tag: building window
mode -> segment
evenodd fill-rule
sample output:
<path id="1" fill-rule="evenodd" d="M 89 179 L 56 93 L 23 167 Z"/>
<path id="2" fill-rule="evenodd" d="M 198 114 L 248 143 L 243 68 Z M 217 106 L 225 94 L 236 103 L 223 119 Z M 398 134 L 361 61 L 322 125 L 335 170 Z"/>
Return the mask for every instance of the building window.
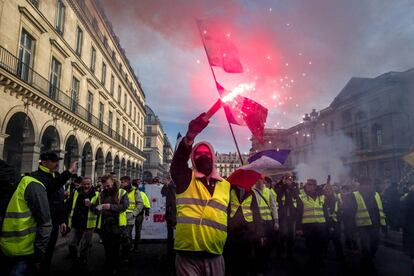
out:
<path id="1" fill-rule="evenodd" d="M 149 134 L 151 133 L 151 127 L 149 126 L 147 127 L 146 128 L 146 133 Z"/>
<path id="2" fill-rule="evenodd" d="M 375 146 L 378 147 L 382 146 L 383 144 L 383 132 L 382 127 L 378 125 L 374 125 L 373 130 L 373 135 L 375 138 Z"/>
<path id="3" fill-rule="evenodd" d="M 131 140 L 130 141 L 131 137 L 131 129 L 128 129 L 128 136 L 127 137 L 129 143 Z"/>
<path id="4" fill-rule="evenodd" d="M 91 49 L 91 53 L 90 68 L 93 73 L 95 72 L 96 58 L 96 50 L 92 45 Z"/>
<path id="5" fill-rule="evenodd" d="M 31 68 L 33 63 L 34 57 L 34 51 L 35 41 L 23 28 L 22 30 L 19 49 L 19 55 L 17 73 L 19 77 L 23 80 L 27 82 L 31 82 L 31 75 L 30 66 Z"/>
<path id="6" fill-rule="evenodd" d="M 118 86 L 118 90 L 117 101 L 119 105 L 121 102 L 122 89 L 120 85 Z"/>
<path id="7" fill-rule="evenodd" d="M 72 112 L 76 112 L 77 110 L 77 106 L 79 95 L 80 82 L 77 78 L 73 77 L 72 80 L 71 98 L 71 105 L 70 107 Z"/>
<path id="8" fill-rule="evenodd" d="M 122 126 L 122 137 L 125 138 L 126 132 L 126 127 L 124 123 Z"/>
<path id="9" fill-rule="evenodd" d="M 148 147 L 146 148 L 151 147 L 151 138 L 147 137 L 145 139 L 145 147 Z"/>
<path id="10" fill-rule="evenodd" d="M 31 4 L 32 3 L 37 9 L 39 5 L 39 0 L 30 0 Z"/>
<path id="11" fill-rule="evenodd" d="M 133 115 L 132 114 L 132 101 L 129 101 L 129 116 Z"/>
<path id="12" fill-rule="evenodd" d="M 109 116 L 108 120 L 109 130 L 110 134 L 112 134 L 112 128 L 113 116 L 113 112 L 111 111 L 109 111 Z"/>
<path id="13" fill-rule="evenodd" d="M 61 65 L 61 64 L 57 59 L 53 57 L 52 59 L 51 70 L 50 79 L 49 96 L 53 99 L 57 99 L 60 85 Z"/>
<path id="14" fill-rule="evenodd" d="M 88 91 L 87 106 L 87 119 L 90 123 L 92 120 L 93 104 L 93 93 L 90 91 Z"/>
<path id="15" fill-rule="evenodd" d="M 83 33 L 82 29 L 78 26 L 77 28 L 77 32 L 76 49 L 76 54 L 79 56 L 81 56 L 82 51 L 83 39 Z"/>
<path id="16" fill-rule="evenodd" d="M 135 147 L 137 143 L 136 142 L 136 138 L 135 133 L 133 133 L 132 138 L 132 142 Z"/>
<path id="17" fill-rule="evenodd" d="M 102 85 L 105 85 L 106 79 L 106 65 L 103 61 L 102 66 L 102 70 L 101 81 Z"/>
<path id="18" fill-rule="evenodd" d="M 114 88 L 115 80 L 113 75 L 111 75 L 110 91 L 111 96 L 115 95 L 114 94 Z"/>
<path id="19" fill-rule="evenodd" d="M 99 108 L 99 127 L 102 131 L 103 128 L 103 124 L 104 112 L 104 104 L 101 102 L 100 101 Z"/>
<path id="20" fill-rule="evenodd" d="M 127 95 L 125 92 L 124 97 L 124 109 L 126 112 L 127 102 Z"/>
<path id="21" fill-rule="evenodd" d="M 62 1 L 63 0 L 58 0 L 57 3 L 56 22 L 56 31 L 61 35 L 63 35 L 64 31 L 65 12 L 65 6 Z"/>
<path id="22" fill-rule="evenodd" d="M 116 131 L 118 135 L 120 131 L 120 120 L 118 117 L 116 120 Z"/>
<path id="23" fill-rule="evenodd" d="M 348 125 L 352 123 L 352 116 L 350 108 L 349 110 L 344 110 L 346 111 L 342 112 L 341 117 L 342 115 L 342 124 L 345 125 L 343 126 Z"/>
<path id="24" fill-rule="evenodd" d="M 363 127 L 359 129 L 358 134 L 358 141 L 359 149 L 367 149 L 369 145 L 368 136 L 368 129 L 367 127 Z"/>
<path id="25" fill-rule="evenodd" d="M 136 122 L 136 107 L 134 107 L 134 118 L 133 116 L 134 120 L 133 118 L 135 124 Z"/>

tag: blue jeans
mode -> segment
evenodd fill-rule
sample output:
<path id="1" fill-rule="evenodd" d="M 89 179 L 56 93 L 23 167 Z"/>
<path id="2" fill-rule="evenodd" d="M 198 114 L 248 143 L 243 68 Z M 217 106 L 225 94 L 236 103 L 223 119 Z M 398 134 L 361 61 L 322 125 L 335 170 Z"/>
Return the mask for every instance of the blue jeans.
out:
<path id="1" fill-rule="evenodd" d="M 9 275 L 12 276 L 29 276 L 34 274 L 34 268 L 33 259 L 30 257 L 21 257 L 17 258 L 11 258 L 9 259 L 10 263 L 10 270 Z"/>

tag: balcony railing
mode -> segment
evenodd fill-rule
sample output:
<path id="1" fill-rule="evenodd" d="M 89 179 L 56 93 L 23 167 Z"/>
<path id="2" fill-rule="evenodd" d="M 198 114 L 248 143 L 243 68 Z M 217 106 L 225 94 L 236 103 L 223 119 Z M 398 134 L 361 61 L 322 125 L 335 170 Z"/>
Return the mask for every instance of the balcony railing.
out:
<path id="1" fill-rule="evenodd" d="M 145 154 L 142 151 L 104 123 L 82 106 L 74 99 L 67 94 L 51 84 L 48 80 L 39 74 L 26 64 L 23 63 L 15 56 L 6 49 L 0 46 L 0 68 L 8 72 L 34 88 L 39 92 L 46 96 L 54 102 L 64 107 L 69 112 L 78 116 L 90 124 L 98 129 L 111 138 L 119 142 L 126 147 L 142 156 Z"/>
<path id="2" fill-rule="evenodd" d="M 84 13 L 86 21 L 91 25 L 97 36 L 111 58 L 115 65 L 120 70 L 122 75 L 131 91 L 135 91 L 131 81 L 128 78 L 128 73 L 123 71 L 122 70 L 122 61 L 118 62 L 116 58 L 115 52 L 110 47 L 108 43 L 108 38 L 103 34 L 99 28 L 96 18 L 85 4 L 84 0 L 75 0 L 81 8 L 81 11 Z M 110 25 L 110 31 L 111 35 L 115 38 L 115 41 L 122 54 L 123 55 L 127 65 L 132 73 L 132 76 L 140 87 L 140 83 L 131 66 L 129 61 L 126 57 L 124 49 L 120 45 L 118 37 L 114 33 Z M 105 19 L 106 24 L 111 24 L 107 20 L 105 14 L 102 14 Z M 140 102 L 144 108 L 145 104 L 142 102 Z"/>

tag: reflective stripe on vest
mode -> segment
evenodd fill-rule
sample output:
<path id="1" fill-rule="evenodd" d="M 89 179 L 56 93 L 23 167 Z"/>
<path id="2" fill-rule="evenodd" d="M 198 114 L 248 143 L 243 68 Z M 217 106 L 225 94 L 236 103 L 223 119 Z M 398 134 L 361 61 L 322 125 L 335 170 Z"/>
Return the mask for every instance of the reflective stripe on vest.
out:
<path id="1" fill-rule="evenodd" d="M 136 205 L 136 200 L 135 196 L 136 192 L 136 188 L 132 188 L 130 192 L 128 194 L 129 204 L 128 208 L 126 212 L 128 213 L 132 213 L 135 209 Z"/>
<path id="2" fill-rule="evenodd" d="M 305 194 L 301 194 L 300 197 L 303 203 L 303 208 L 302 224 L 319 223 L 325 223 L 326 221 L 324 214 L 323 206 L 325 201 L 325 200 L 324 196 L 318 196 L 315 200 L 311 197 Z"/>
<path id="3" fill-rule="evenodd" d="M 87 219 L 87 223 L 86 227 L 87 229 L 91 229 L 96 227 L 97 219 L 97 215 L 89 209 Z M 77 199 L 79 194 L 77 190 L 74 193 L 74 195 L 70 213 L 68 221 L 68 225 L 71 229 L 72 227 L 72 220 Z M 99 192 L 95 192 L 95 196 L 91 199 L 91 204 L 95 204 L 99 196 Z"/>
<path id="4" fill-rule="evenodd" d="M 268 221 L 272 220 L 272 215 L 270 207 L 268 204 L 270 204 L 270 189 L 266 187 L 261 191 L 258 190 L 254 187 L 252 190 L 254 191 L 259 210 L 260 215 L 262 219 L 263 220 Z"/>
<path id="5" fill-rule="evenodd" d="M 146 194 L 142 191 L 140 191 L 140 194 L 142 198 L 144 207 L 148 209 L 152 208 L 151 207 L 150 201 L 149 200 Z"/>
<path id="6" fill-rule="evenodd" d="M 46 188 L 41 182 L 30 176 L 25 176 L 20 181 L 17 188 L 13 194 L 7 207 L 0 235 L 0 247 L 3 253 L 7 256 L 13 257 L 20 256 L 30 255 L 34 254 L 34 244 L 37 228 L 37 224 L 33 217 L 31 212 L 24 197 L 25 191 L 27 187 L 30 183 L 35 183 L 41 185 L 44 189 L 45 195 L 46 197 Z"/>
<path id="7" fill-rule="evenodd" d="M 119 226 L 126 226 L 127 224 L 126 210 L 125 212 L 119 213 Z M 118 198 L 120 201 L 122 197 L 128 193 L 123 189 L 119 189 L 118 192 Z M 101 213 L 98 217 L 98 222 L 97 229 L 100 229 L 101 227 L 102 221 L 102 217 Z M 100 196 L 98 196 L 98 202 L 100 205 Z"/>
<path id="8" fill-rule="evenodd" d="M 355 217 L 356 221 L 356 226 L 360 227 L 363 226 L 368 226 L 372 225 L 372 222 L 368 211 L 364 200 L 362 196 L 359 191 L 355 191 L 357 192 L 353 192 L 357 205 L 357 212 Z M 385 216 L 381 199 L 378 193 L 376 191 L 375 196 L 375 198 L 377 206 L 379 211 L 380 219 L 380 223 L 381 227 L 386 225 Z"/>
<path id="9" fill-rule="evenodd" d="M 236 190 L 231 190 L 230 199 L 231 208 L 230 217 L 233 218 L 237 212 L 239 208 L 241 208 L 244 219 L 248 222 L 252 222 L 253 220 L 252 209 L 251 211 L 252 196 L 251 194 L 243 200 L 241 204 L 240 203 L 236 194 Z"/>
<path id="10" fill-rule="evenodd" d="M 194 172 L 191 181 L 186 191 L 176 195 L 177 213 L 177 217 L 176 236 L 174 246 L 175 250 L 194 251 L 202 251 L 214 254 L 222 254 L 224 245 L 227 237 L 227 209 L 230 202 L 230 185 L 226 180 L 216 181 L 213 196 L 212 196 L 202 182 L 194 177 Z"/>

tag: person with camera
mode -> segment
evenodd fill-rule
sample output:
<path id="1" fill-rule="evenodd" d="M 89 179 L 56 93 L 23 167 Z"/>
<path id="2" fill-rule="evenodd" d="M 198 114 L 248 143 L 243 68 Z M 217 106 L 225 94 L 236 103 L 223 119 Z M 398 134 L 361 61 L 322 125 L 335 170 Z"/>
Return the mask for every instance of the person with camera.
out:
<path id="1" fill-rule="evenodd" d="M 275 189 L 277 195 L 277 199 L 279 218 L 280 229 L 279 248 L 279 254 L 284 254 L 281 256 L 286 256 L 289 260 L 293 260 L 293 251 L 295 236 L 295 228 L 298 215 L 297 214 L 297 203 L 299 195 L 299 189 L 297 183 L 295 183 L 292 174 L 288 173 L 284 175 L 283 179 L 276 184 L 274 189 Z"/>

